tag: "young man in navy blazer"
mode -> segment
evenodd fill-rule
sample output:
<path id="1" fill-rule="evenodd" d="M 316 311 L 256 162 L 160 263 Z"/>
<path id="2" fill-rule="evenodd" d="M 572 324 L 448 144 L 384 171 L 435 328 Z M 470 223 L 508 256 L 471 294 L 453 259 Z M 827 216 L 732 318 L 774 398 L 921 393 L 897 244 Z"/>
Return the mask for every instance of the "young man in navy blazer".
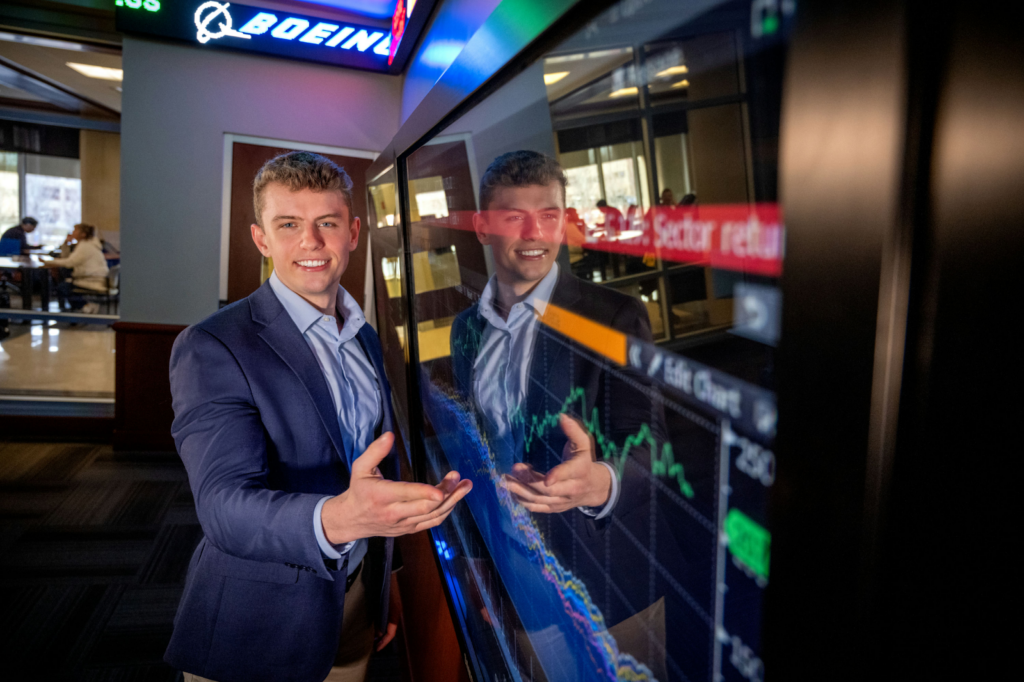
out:
<path id="1" fill-rule="evenodd" d="M 472 486 L 452 471 L 437 487 L 396 481 L 390 398 L 378 337 L 366 323 L 359 306 L 338 283 L 359 238 L 360 220 L 352 215 L 352 183 L 345 171 L 323 156 L 294 151 L 271 159 L 258 173 L 253 186 L 257 223 L 250 227 L 260 253 L 273 259 L 275 274 L 255 292 L 184 331 L 174 345 L 169 369 L 175 417 L 171 431 L 188 474 L 204 536 L 193 555 L 165 661 L 185 672 L 185 680 L 214 680 L 218 682 L 363 680 L 376 631 L 379 649 L 394 637 L 396 617 L 388 618 L 393 537 L 439 525 Z"/>

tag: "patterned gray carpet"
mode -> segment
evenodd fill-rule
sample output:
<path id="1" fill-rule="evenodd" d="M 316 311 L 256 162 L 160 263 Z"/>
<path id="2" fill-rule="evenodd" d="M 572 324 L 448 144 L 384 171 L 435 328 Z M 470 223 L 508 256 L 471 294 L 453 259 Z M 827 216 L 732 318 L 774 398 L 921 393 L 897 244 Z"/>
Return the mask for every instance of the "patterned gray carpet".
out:
<path id="1" fill-rule="evenodd" d="M 0 678 L 12 680 L 157 681 L 181 679 L 178 673 L 162 663 L 190 556 L 202 535 L 184 468 L 175 453 L 117 453 L 104 444 L 0 443 Z M 399 654 L 390 646 L 372 662 L 370 680 L 401 680 Z"/>
<path id="2" fill-rule="evenodd" d="M 54 680 L 175 680 L 178 674 L 162 661 L 191 553 L 201 534 L 184 470 L 175 453 L 114 453 L 110 447 L 80 444 L 0 443 L 0 657 L 8 671 L 20 673 L 9 679 Z"/>

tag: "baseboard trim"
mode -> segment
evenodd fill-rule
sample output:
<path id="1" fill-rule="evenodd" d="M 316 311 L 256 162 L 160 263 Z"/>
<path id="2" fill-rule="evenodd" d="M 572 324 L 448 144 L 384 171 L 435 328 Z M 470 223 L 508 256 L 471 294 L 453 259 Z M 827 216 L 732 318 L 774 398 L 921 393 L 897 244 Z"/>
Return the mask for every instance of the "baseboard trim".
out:
<path id="1" fill-rule="evenodd" d="M 91 442 L 110 443 L 113 436 L 115 419 L 108 417 L 77 417 L 22 415 L 0 415 L 0 433 L 4 434 L 4 439 L 17 440 L 55 442 Z"/>
<path id="2" fill-rule="evenodd" d="M 124 451 L 148 451 L 171 452 L 176 451 L 173 439 L 168 432 L 157 431 L 152 432 L 128 430 L 112 428 L 112 442 L 115 450 Z"/>

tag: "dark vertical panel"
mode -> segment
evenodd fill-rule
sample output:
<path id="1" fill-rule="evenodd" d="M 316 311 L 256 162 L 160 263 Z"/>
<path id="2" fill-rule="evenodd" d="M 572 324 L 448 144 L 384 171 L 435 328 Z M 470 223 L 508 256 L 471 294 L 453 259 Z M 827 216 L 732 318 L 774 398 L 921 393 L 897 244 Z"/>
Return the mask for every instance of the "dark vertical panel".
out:
<path id="1" fill-rule="evenodd" d="M 398 538 L 397 543 L 405 564 L 410 568 L 399 571 L 397 575 L 402 597 L 404 626 L 407 640 L 406 645 L 412 682 L 468 682 L 468 675 L 441 581 L 440 571 L 436 569 L 436 562 L 429 532 L 423 532 Z"/>
<path id="2" fill-rule="evenodd" d="M 1020 36 L 1020 9 L 961 6 L 950 12 L 949 60 L 942 80 L 934 136 L 929 229 L 915 257 L 902 402 L 895 465 L 883 589 L 884 662 L 895 679 L 981 679 L 1005 677 L 1012 660 L 1003 656 L 1016 642 L 1014 587 L 1017 571 L 1008 539 L 1020 533 L 1011 523 L 1014 476 L 1006 474 L 1022 449 L 1013 429 L 1024 420 L 1024 402 L 1020 397 L 1021 366 L 1019 344 L 1011 323 L 1021 308 L 1018 292 L 1024 244 L 1024 124 L 1024 42 Z"/>
<path id="3" fill-rule="evenodd" d="M 168 369 L 172 346 L 178 334 L 183 330 L 183 326 L 119 322 L 113 326 L 116 336 L 116 364 L 114 448 L 121 450 L 151 450 L 174 451 L 174 443 L 170 432 L 173 415 Z"/>
<path id="4" fill-rule="evenodd" d="M 864 674 L 862 648 L 865 623 L 861 608 L 864 534 L 873 530 L 864 524 L 866 464 L 870 447 L 871 409 L 884 247 L 898 228 L 905 117 L 903 17 L 890 3 L 843 2 L 802 7 L 789 59 L 782 113 L 780 191 L 787 228 L 786 257 L 783 276 L 783 327 L 779 366 L 778 474 L 770 507 L 773 527 L 771 581 L 766 595 L 765 667 L 775 680 L 822 679 L 860 679 Z"/>

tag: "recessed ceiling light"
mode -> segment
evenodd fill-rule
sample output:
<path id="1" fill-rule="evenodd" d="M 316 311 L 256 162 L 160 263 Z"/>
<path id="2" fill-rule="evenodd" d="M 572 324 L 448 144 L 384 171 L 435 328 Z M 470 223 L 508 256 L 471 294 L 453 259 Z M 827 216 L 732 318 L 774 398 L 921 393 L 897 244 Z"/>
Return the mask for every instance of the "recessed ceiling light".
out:
<path id="1" fill-rule="evenodd" d="M 690 84 L 688 80 L 684 79 L 674 84 L 670 87 L 675 88 L 685 88 L 689 86 Z"/>
<path id="2" fill-rule="evenodd" d="M 117 81 L 123 80 L 123 70 L 121 69 L 71 62 L 67 62 L 66 65 L 85 76 L 98 79 Z"/>
<path id="3" fill-rule="evenodd" d="M 638 87 L 634 86 L 634 87 L 621 88 L 621 89 L 614 91 L 609 95 L 610 98 L 614 98 L 638 95 Z"/>
<path id="4" fill-rule="evenodd" d="M 657 73 L 655 77 L 667 77 L 682 74 L 688 73 L 688 67 L 684 65 L 678 65 L 663 70 Z"/>
<path id="5" fill-rule="evenodd" d="M 566 77 L 570 73 L 567 71 L 562 71 L 564 72 L 545 73 L 543 77 L 545 85 L 551 85 L 561 80 Z"/>

